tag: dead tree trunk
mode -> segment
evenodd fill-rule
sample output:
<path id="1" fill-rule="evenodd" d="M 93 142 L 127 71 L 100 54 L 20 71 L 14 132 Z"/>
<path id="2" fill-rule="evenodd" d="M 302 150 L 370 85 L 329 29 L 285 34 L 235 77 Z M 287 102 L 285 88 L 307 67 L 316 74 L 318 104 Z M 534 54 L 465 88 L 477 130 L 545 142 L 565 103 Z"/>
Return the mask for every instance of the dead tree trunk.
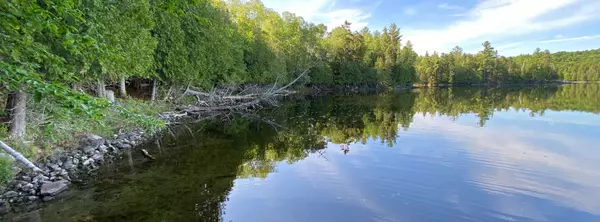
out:
<path id="1" fill-rule="evenodd" d="M 71 85 L 71 89 L 75 91 L 82 92 L 83 92 L 83 88 L 81 84 L 79 83 L 72 83 Z"/>
<path id="2" fill-rule="evenodd" d="M 100 79 L 98 81 L 97 79 L 96 88 L 96 96 L 99 97 L 104 97 L 105 95 L 105 85 L 104 80 Z"/>
<path id="3" fill-rule="evenodd" d="M 124 75 L 120 75 L 119 82 L 119 94 L 122 98 L 126 98 L 127 97 L 126 84 L 126 80 Z"/>
<path id="4" fill-rule="evenodd" d="M 1 147 L 8 153 L 12 156 L 18 161 L 26 166 L 31 169 L 38 172 L 42 172 L 42 170 L 36 166 L 30 161 L 27 159 L 21 154 L 10 147 L 6 144 L 4 142 L 0 141 L 0 147 Z"/>
<path id="5" fill-rule="evenodd" d="M 157 85 L 156 80 L 153 79 L 152 82 L 152 87 L 150 101 L 155 101 L 157 89 Z"/>
<path id="6" fill-rule="evenodd" d="M 21 138 L 25 135 L 26 131 L 26 93 L 21 90 L 17 91 L 8 93 L 7 102 L 5 108 L 8 115 L 8 132 L 10 137 L 15 138 Z"/>
<path id="7" fill-rule="evenodd" d="M 261 107 L 261 104 L 266 104 L 276 106 L 275 97 L 284 96 L 294 93 L 295 92 L 286 90 L 302 78 L 309 72 L 310 68 L 308 68 L 299 75 L 292 81 L 286 85 L 278 88 L 277 81 L 271 86 L 264 87 L 256 86 L 244 86 L 243 88 L 227 87 L 220 89 L 214 89 L 210 93 L 193 90 L 188 86 L 182 95 L 188 95 L 195 96 L 197 100 L 196 106 L 184 108 L 182 108 L 182 112 L 189 114 L 196 114 L 200 112 L 211 111 L 234 110 L 255 109 L 253 108 Z"/>

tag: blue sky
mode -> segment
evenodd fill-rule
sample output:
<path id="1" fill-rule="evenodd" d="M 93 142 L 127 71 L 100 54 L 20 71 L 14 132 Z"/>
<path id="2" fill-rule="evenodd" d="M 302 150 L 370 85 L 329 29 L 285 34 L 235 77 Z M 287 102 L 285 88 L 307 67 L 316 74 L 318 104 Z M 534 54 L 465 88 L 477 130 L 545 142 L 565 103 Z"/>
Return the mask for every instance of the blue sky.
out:
<path id="1" fill-rule="evenodd" d="M 366 26 L 373 30 L 395 23 L 401 28 L 403 39 L 412 41 L 418 53 L 423 54 L 427 51 L 448 51 L 456 45 L 463 47 L 468 52 L 478 52 L 483 41 L 489 40 L 501 55 L 515 55 L 532 52 L 538 47 L 552 51 L 570 51 L 600 48 L 600 0 L 404 0 L 263 0 L 264 5 L 279 12 L 288 11 L 303 17 L 307 21 L 326 24 L 330 28 L 338 26 L 347 20 L 353 23 L 352 30 L 358 30 Z"/>

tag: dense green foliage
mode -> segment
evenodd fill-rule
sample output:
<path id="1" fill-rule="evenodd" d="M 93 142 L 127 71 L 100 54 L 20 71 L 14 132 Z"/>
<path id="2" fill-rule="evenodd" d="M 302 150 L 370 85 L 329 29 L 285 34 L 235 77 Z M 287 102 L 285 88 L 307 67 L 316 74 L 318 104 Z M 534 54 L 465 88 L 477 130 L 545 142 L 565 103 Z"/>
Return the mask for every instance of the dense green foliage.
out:
<path id="1" fill-rule="evenodd" d="M 537 49 L 533 54 L 514 57 L 501 57 L 488 41 L 483 44 L 483 50 L 476 54 L 466 54 L 458 46 L 450 53 L 435 53 L 419 57 L 413 50 L 410 41 L 401 46 L 402 35 L 399 28 L 394 24 L 374 32 L 366 28 L 354 33 L 347 22 L 337 27 L 327 27 L 306 22 L 302 18 L 287 12 L 280 14 L 266 7 L 258 0 L 225 2 L 214 0 L 176 1 L 154 0 L 132 0 L 128 1 L 70 0 L 21 1 L 11 0 L 1 2 L 2 17 L 1 66 L 4 92 L 23 86 L 29 80 L 37 80 L 41 85 L 52 84 L 66 85 L 92 83 L 98 80 L 113 82 L 121 76 L 155 78 L 168 85 L 195 85 L 201 87 L 211 87 L 216 84 L 266 83 L 290 81 L 304 69 L 312 68 L 304 83 L 335 85 L 369 83 L 393 86 L 418 82 L 430 84 L 447 83 L 490 83 L 559 80 L 598 80 L 600 51 L 548 53 Z M 30 87 L 38 88 L 39 84 Z"/>

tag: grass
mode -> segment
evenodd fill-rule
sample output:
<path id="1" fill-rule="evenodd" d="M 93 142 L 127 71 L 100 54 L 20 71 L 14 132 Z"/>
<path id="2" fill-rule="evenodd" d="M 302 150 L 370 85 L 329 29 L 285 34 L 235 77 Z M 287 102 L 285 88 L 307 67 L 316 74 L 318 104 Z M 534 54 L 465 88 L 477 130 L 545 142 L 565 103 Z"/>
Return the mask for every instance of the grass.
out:
<path id="1" fill-rule="evenodd" d="M 8 157 L 4 156 L 0 156 L 0 183 L 4 184 L 5 183 L 9 181 L 14 175 L 14 173 L 12 169 L 12 160 Z"/>
<path id="2" fill-rule="evenodd" d="M 115 106 L 109 108 L 103 111 L 104 118 L 98 120 L 66 115 L 67 111 L 44 99 L 38 102 L 34 102 L 31 98 L 27 104 L 27 131 L 26 135 L 22 141 L 16 141 L 7 139 L 7 129 L 6 124 L 0 124 L 0 138 L 8 144 L 14 149 L 20 152 L 29 159 L 33 161 L 38 160 L 56 153 L 63 151 L 77 148 L 77 136 L 88 133 L 99 135 L 107 138 L 111 138 L 116 134 L 120 132 L 125 132 L 137 129 L 143 129 L 147 131 L 153 131 L 160 130 L 164 125 L 160 120 L 156 118 L 158 114 L 172 109 L 169 104 L 158 102 L 152 102 L 133 99 L 121 99 L 117 101 Z M 6 181 L 12 177 L 12 166 L 10 158 L 6 159 L 0 156 L 0 183 Z M 5 97 L 0 96 L 0 105 L 4 106 Z"/>

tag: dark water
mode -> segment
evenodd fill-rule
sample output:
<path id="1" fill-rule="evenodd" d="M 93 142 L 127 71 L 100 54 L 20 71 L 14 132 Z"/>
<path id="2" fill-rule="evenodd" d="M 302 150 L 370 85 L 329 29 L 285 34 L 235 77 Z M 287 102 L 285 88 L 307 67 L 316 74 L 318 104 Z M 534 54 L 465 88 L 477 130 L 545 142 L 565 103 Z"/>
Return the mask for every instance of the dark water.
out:
<path id="1" fill-rule="evenodd" d="M 61 199 L 28 216 L 39 221 L 275 221 L 519 221 L 600 221 L 600 90 L 600 85 L 573 85 L 558 87 L 510 88 L 469 88 L 427 89 L 395 94 L 374 95 L 331 96 L 286 102 L 276 109 L 262 112 L 255 116 L 231 116 L 224 119 L 205 122 L 179 131 L 176 137 L 169 136 L 159 141 L 163 145 L 149 144 L 146 148 L 158 158 L 155 162 L 146 161 L 137 151 L 105 169 L 86 186 L 65 194 Z"/>

